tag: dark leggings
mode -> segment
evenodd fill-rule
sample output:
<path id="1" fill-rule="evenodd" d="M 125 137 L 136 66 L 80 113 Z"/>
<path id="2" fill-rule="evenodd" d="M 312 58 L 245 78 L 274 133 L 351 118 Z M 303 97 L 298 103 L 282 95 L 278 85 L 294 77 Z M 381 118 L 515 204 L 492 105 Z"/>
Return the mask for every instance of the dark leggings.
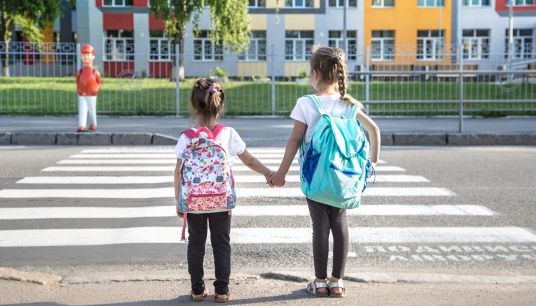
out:
<path id="1" fill-rule="evenodd" d="M 327 279 L 327 270 L 329 247 L 329 234 L 331 229 L 333 237 L 333 260 L 332 277 L 337 278 L 343 278 L 348 252 L 349 238 L 346 214 L 346 210 L 337 208 L 308 199 L 307 201 L 313 226 L 313 253 L 316 279 Z"/>
<path id="2" fill-rule="evenodd" d="M 207 221 L 210 229 L 211 244 L 213 249 L 215 270 L 215 280 L 214 284 L 216 294 L 224 295 L 229 292 L 228 284 L 231 271 L 231 254 L 230 237 L 231 215 L 227 212 L 221 212 L 219 213 L 195 214 L 187 214 L 188 222 L 188 233 L 189 233 L 187 254 L 188 266 L 188 270 L 191 277 L 192 292 L 195 294 L 200 294 L 204 291 L 205 287 L 203 279 L 204 273 L 203 264 L 205 252 L 205 247 L 207 235 Z"/>

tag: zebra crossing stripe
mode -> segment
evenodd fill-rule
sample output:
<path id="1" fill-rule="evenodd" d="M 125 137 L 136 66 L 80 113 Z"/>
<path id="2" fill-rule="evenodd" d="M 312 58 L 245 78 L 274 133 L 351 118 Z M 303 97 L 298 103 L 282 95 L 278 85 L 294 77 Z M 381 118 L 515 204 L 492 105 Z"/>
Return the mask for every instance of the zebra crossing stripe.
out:
<path id="1" fill-rule="evenodd" d="M 90 198 L 113 199 L 136 199 L 159 198 L 170 198 L 174 193 L 173 188 L 146 188 L 124 189 L 8 189 L 0 190 L 0 198 Z M 411 196 L 428 196 L 432 197 L 441 196 L 453 196 L 456 194 L 446 188 L 430 187 L 370 187 L 364 192 L 363 196 L 398 196 L 402 197 Z M 238 187 L 237 192 L 238 198 L 255 198 L 259 197 L 268 198 L 293 197 L 304 197 L 300 188 L 280 188 L 276 189 L 268 188 L 242 188 Z"/>
<path id="2" fill-rule="evenodd" d="M 171 183 L 173 182 L 173 175 L 168 175 L 166 176 L 50 176 L 26 177 L 18 181 L 17 184 L 64 184 L 68 185 L 77 184 L 148 184 Z M 377 175 L 374 182 L 392 182 L 399 183 L 430 182 L 429 180 L 421 176 L 405 175 Z M 235 183 L 265 183 L 265 178 L 260 175 L 243 175 L 239 174 L 234 176 Z M 299 182 L 300 180 L 298 175 L 287 175 L 286 182 Z"/>
<path id="3" fill-rule="evenodd" d="M 0 247 L 28 247 L 92 245 L 137 244 L 180 243 L 180 227 L 143 227 L 121 228 L 73 229 L 0 230 Z M 536 235 L 529 230 L 517 227 L 354 227 L 349 229 L 350 243 L 502 243 L 536 243 Z M 312 228 L 232 228 L 231 233 L 231 244 L 296 244 L 311 243 L 312 237 Z"/>
<path id="4" fill-rule="evenodd" d="M 98 154 L 92 153 L 94 154 L 76 154 L 69 157 L 69 158 L 74 159 L 133 159 L 169 159 L 176 160 L 172 154 L 150 153 L 122 153 L 110 154 L 106 153 Z M 275 153 L 256 153 L 255 157 L 264 162 L 271 162 L 271 161 L 280 163 L 283 158 L 283 153 L 279 154 Z M 384 161 L 379 159 L 378 164 L 382 164 L 387 163 Z M 295 156 L 294 160 L 298 160 L 298 156 Z"/>
<path id="5" fill-rule="evenodd" d="M 69 159 L 67 160 L 62 160 L 56 163 L 59 164 L 106 164 L 168 164 L 175 165 L 178 161 L 175 159 Z M 281 159 L 259 159 L 262 163 L 270 165 L 277 165 L 277 166 L 281 163 Z M 240 165 L 244 164 L 239 160 L 235 160 L 235 164 Z M 296 159 L 292 164 L 298 165 L 298 161 Z"/>
<path id="6" fill-rule="evenodd" d="M 59 219 L 110 219 L 168 217 L 176 217 L 176 208 L 172 205 L 166 206 L 128 207 L 34 207 L 0 208 L 0 220 Z M 471 216 L 488 216 L 499 214 L 485 207 L 477 205 L 365 205 L 357 209 L 347 210 L 347 216 Z M 309 216 L 307 205 L 238 205 L 233 211 L 233 216 L 246 217 L 269 216 L 286 216 L 290 217 L 303 216 Z"/>
<path id="7" fill-rule="evenodd" d="M 53 166 L 42 169 L 42 171 L 47 172 L 173 172 L 176 166 Z M 395 166 L 377 166 L 375 169 L 376 172 L 401 172 L 406 171 L 405 169 Z M 231 168 L 235 172 L 252 171 L 246 166 L 240 165 L 236 165 Z M 291 166 L 288 171 L 299 171 L 299 166 Z"/>

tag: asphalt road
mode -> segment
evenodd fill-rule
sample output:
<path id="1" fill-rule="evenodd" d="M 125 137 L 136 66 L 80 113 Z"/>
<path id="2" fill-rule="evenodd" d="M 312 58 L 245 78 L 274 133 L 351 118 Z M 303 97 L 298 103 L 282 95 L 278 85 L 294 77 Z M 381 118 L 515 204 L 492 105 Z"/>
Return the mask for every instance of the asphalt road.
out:
<path id="1" fill-rule="evenodd" d="M 536 275 L 536 205 L 535 200 L 536 148 L 530 147 L 457 148 L 431 147 L 389 147 L 382 150 L 381 158 L 386 163 L 379 166 L 399 167 L 406 171 L 378 171 L 376 183 L 369 185 L 369 192 L 382 191 L 376 196 L 365 196 L 363 205 L 359 210 L 368 211 L 366 215 L 349 215 L 349 227 L 357 229 L 351 244 L 347 272 L 426 272 L 501 275 Z M 58 237 L 65 234 L 61 230 L 123 229 L 132 227 L 179 229 L 180 221 L 172 216 L 97 218 L 98 217 L 27 219 L 7 217 L 0 213 L 0 265 L 24 269 L 65 273 L 79 269 L 120 266 L 124 269 L 178 269 L 185 271 L 186 244 L 177 242 L 108 244 L 102 245 L 77 243 L 70 240 L 58 246 L 33 246 L 38 238 L 32 239 L 33 234 L 53 229 Z M 82 189 L 127 189 L 127 193 L 140 188 L 150 189 L 172 187 L 171 183 L 121 184 L 117 185 L 63 184 L 19 184 L 20 179 L 47 176 L 69 177 L 84 176 L 167 176 L 171 172 L 110 172 L 105 171 L 67 172 L 42 171 L 48 167 L 71 166 L 60 161 L 76 160 L 75 154 L 98 154 L 83 150 L 108 149 L 99 147 L 0 147 L 0 209 L 63 207 L 67 210 L 74 207 L 120 208 L 173 206 L 172 199 L 166 196 L 149 198 L 103 198 L 96 195 L 86 199 Z M 259 273 L 271 271 L 312 271 L 312 249 L 307 234 L 297 237 L 301 241 L 283 243 L 271 242 L 269 237 L 277 236 L 277 228 L 285 228 L 289 232 L 306 232 L 310 227 L 310 218 L 306 215 L 241 215 L 237 212 L 233 217 L 233 233 L 259 228 L 264 232 L 259 241 L 245 242 L 237 237 L 233 244 L 233 273 Z M 242 197 L 239 207 L 283 205 L 305 207 L 303 198 L 298 196 L 282 197 L 258 197 L 253 195 Z M 436 188 L 448 195 L 417 195 L 411 196 L 385 195 L 382 188 L 401 188 L 396 190 L 414 190 L 418 193 L 423 188 Z M 36 190 L 69 189 L 80 193 L 81 197 L 64 197 L 59 193 L 51 197 L 34 196 Z M 428 180 L 423 182 L 382 182 L 388 175 L 396 176 L 403 175 L 417 176 Z M 9 246 L 10 236 L 19 231 L 29 240 L 25 246 Z M 263 183 L 238 183 L 239 188 L 269 188 Z M 207 247 L 207 268 L 212 268 L 211 247 Z M 24 195 L 14 196 L 10 192 L 21 189 Z M 287 188 L 297 188 L 299 183 L 289 182 Z M 466 205 L 472 205 L 473 213 L 469 213 Z M 285 189 L 274 189 L 273 196 Z M 235 176 L 253 174 L 245 172 Z M 439 214 L 437 207 L 444 207 Z M 401 215 L 414 211 L 413 215 Z M 378 207 L 378 212 L 369 212 Z"/>

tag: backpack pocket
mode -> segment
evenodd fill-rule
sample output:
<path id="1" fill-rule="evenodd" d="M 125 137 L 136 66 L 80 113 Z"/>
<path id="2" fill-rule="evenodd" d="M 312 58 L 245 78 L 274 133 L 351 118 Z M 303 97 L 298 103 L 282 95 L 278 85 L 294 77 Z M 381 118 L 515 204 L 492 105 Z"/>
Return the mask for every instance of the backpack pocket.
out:
<path id="1" fill-rule="evenodd" d="M 188 212 L 202 211 L 204 212 L 216 210 L 222 210 L 227 209 L 227 197 L 225 191 L 224 193 L 214 194 L 190 194 L 188 200 Z"/>

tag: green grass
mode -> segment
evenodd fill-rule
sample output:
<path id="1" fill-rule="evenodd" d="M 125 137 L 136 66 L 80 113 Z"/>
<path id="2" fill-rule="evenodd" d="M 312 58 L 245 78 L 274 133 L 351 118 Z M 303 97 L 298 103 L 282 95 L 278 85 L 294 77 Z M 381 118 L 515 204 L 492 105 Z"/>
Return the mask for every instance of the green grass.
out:
<path id="1" fill-rule="evenodd" d="M 423 116 L 454 115 L 458 114 L 458 87 L 456 83 L 447 81 L 411 82 L 387 82 L 372 82 L 370 86 L 370 103 L 369 112 L 373 115 L 408 115 Z M 72 115 L 77 113 L 77 101 L 74 78 L 68 78 L 0 77 L 0 115 Z M 98 113 L 110 115 L 175 115 L 175 83 L 165 79 L 144 79 L 138 80 L 103 78 L 103 86 L 98 98 Z M 464 98 L 470 100 L 490 100 L 498 103 L 487 103 L 473 102 L 464 104 L 464 113 L 468 115 L 485 116 L 528 115 L 536 115 L 536 84 L 498 85 L 494 83 L 476 83 L 466 82 L 464 86 Z M 252 82 L 230 81 L 223 84 L 225 90 L 227 115 L 272 115 L 271 82 Z M 279 115 L 288 115 L 292 109 L 297 98 L 310 92 L 308 84 L 297 82 L 277 82 L 275 86 L 275 113 Z M 181 82 L 180 91 L 180 115 L 188 114 L 188 101 L 193 79 Z M 352 82 L 350 86 L 350 93 L 359 100 L 365 101 L 365 84 Z M 417 103 L 417 101 L 446 101 L 446 103 Z M 384 103 L 390 101 L 403 101 L 394 103 Z"/>

